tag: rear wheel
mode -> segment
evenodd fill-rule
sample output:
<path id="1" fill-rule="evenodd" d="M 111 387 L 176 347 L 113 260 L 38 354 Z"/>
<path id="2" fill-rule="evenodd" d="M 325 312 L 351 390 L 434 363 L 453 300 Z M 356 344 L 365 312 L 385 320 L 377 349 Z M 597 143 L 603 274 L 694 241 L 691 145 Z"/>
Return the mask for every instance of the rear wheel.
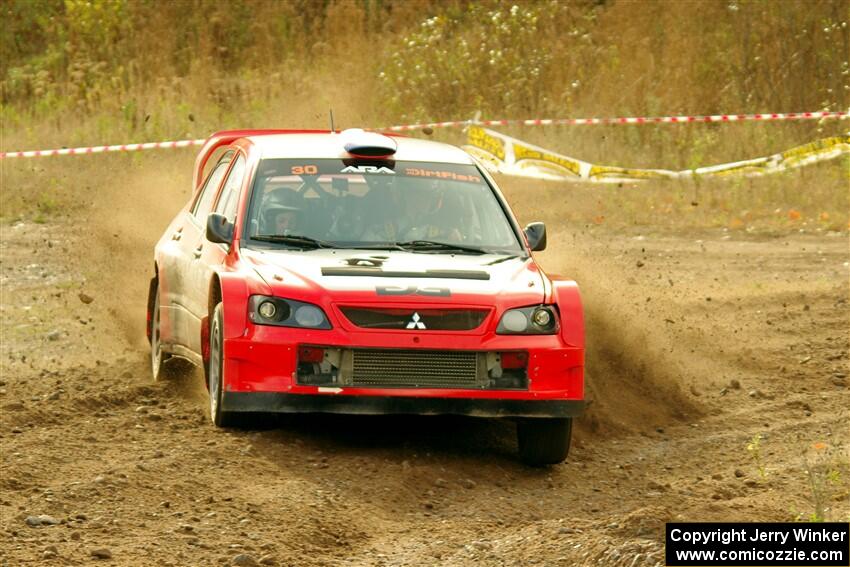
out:
<path id="1" fill-rule="evenodd" d="M 156 287 L 153 307 L 150 319 L 150 343 L 151 347 L 150 358 L 152 375 L 155 381 L 174 378 L 183 374 L 190 368 L 190 364 L 185 360 L 171 356 L 163 350 L 161 339 L 160 294 L 158 283 L 155 283 Z"/>
<path id="2" fill-rule="evenodd" d="M 160 315 L 160 293 L 158 283 L 156 285 L 154 304 L 150 319 L 150 337 L 151 351 L 150 356 L 152 373 L 154 380 L 160 380 L 166 377 L 167 373 L 165 363 L 169 357 L 163 352 L 160 328 L 161 324 Z"/>
<path id="3" fill-rule="evenodd" d="M 520 459 L 525 463 L 534 466 L 542 466 L 561 463 L 566 459 L 569 453 L 571 441 L 572 418 L 522 418 L 517 423 L 517 435 Z"/>
<path id="4" fill-rule="evenodd" d="M 209 338 L 210 342 L 208 371 L 210 419 L 216 427 L 228 427 L 235 424 L 235 416 L 233 412 L 227 412 L 222 409 L 222 401 L 224 385 L 223 350 L 223 303 L 218 303 L 215 308 L 211 322 Z"/>

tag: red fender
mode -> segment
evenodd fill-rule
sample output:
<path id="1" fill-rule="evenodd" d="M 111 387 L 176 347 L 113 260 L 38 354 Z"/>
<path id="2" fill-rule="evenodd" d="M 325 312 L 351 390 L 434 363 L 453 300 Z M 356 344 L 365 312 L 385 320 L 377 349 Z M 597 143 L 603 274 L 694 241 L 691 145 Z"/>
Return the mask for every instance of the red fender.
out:
<path id="1" fill-rule="evenodd" d="M 223 304 L 224 332 L 224 339 L 235 338 L 243 335 L 247 327 L 247 307 L 249 296 L 258 294 L 272 295 L 272 289 L 258 278 L 246 279 L 244 273 L 232 272 L 218 272 L 221 289 L 221 296 Z"/>
<path id="2" fill-rule="evenodd" d="M 552 286 L 552 296 L 560 312 L 562 340 L 574 349 L 574 365 L 569 370 L 571 388 L 574 396 L 579 399 L 584 399 L 585 339 L 584 317 L 581 297 L 578 286 L 575 281 L 557 277 L 551 278 Z"/>
<path id="3" fill-rule="evenodd" d="M 550 276 L 553 288 L 553 298 L 559 309 L 561 318 L 561 334 L 564 341 L 572 346 L 584 349 L 585 345 L 585 336 L 584 317 L 580 291 L 575 281 Z"/>

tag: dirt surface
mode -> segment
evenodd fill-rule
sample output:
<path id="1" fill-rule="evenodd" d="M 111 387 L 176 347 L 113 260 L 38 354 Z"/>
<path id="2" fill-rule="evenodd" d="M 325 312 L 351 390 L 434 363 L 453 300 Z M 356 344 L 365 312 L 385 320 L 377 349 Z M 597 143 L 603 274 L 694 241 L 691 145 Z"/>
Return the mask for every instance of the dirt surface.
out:
<path id="1" fill-rule="evenodd" d="M 539 257 L 548 271 L 572 275 L 581 282 L 588 312 L 590 411 L 580 419 L 569 462 L 546 469 L 530 469 L 517 462 L 511 422 L 452 418 L 309 416 L 258 419 L 242 430 L 215 430 L 206 417 L 206 394 L 197 371 L 164 383 L 150 380 L 142 311 L 153 242 L 166 221 L 160 218 L 142 230 L 98 226 L 95 246 L 77 229 L 61 223 L 2 225 L 0 408 L 0 565 L 55 564 L 176 565 L 657 565 L 663 562 L 664 521 L 794 520 L 818 513 L 835 520 L 850 518 L 848 347 L 848 233 L 792 234 L 757 237 L 742 232 L 648 233 L 562 226 L 550 219 L 550 249 Z M 90 258 L 108 256 L 92 268 Z"/>

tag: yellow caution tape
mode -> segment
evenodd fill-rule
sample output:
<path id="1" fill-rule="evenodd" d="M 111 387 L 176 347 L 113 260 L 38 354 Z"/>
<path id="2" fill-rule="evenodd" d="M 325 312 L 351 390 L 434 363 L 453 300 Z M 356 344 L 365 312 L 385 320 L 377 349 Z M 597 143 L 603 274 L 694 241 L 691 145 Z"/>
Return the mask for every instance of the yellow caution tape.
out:
<path id="1" fill-rule="evenodd" d="M 833 159 L 850 152 L 850 134 L 821 139 L 769 156 L 699 168 L 677 171 L 662 169 L 640 169 L 594 164 L 548 150 L 491 130 L 473 125 L 468 128 L 468 144 L 463 148 L 477 158 L 488 170 L 508 175 L 546 179 L 615 183 L 625 181 L 637 181 L 649 179 L 666 179 L 700 177 L 761 176 L 804 166 L 821 161 Z"/>

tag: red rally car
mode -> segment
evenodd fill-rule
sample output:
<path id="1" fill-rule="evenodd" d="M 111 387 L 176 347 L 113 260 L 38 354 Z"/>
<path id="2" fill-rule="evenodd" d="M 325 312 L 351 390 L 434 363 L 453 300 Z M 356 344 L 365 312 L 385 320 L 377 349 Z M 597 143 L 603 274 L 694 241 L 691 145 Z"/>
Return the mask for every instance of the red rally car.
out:
<path id="1" fill-rule="evenodd" d="M 545 275 L 530 253 L 546 247 L 545 225 L 535 222 L 521 229 L 490 175 L 464 150 L 445 144 L 354 129 L 342 131 L 248 130 L 218 132 L 209 138 L 196 160 L 193 197 L 172 222 L 156 246 L 148 304 L 148 333 L 154 378 L 169 370 L 169 358 L 180 357 L 205 369 L 212 422 L 226 427 L 242 412 L 326 412 L 360 414 L 450 414 L 516 418 L 520 458 L 537 466 L 564 461 L 569 451 L 572 420 L 584 407 L 584 327 L 580 294 L 574 281 Z"/>

